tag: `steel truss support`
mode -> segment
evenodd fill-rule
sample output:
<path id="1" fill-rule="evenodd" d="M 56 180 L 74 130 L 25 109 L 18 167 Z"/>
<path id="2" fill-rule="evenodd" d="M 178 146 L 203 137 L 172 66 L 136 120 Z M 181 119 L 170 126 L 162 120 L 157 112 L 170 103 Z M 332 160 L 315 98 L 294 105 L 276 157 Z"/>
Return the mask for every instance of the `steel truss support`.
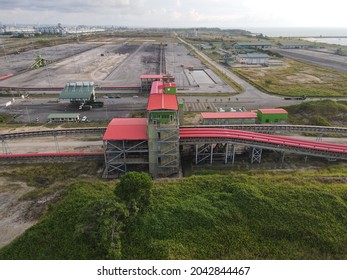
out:
<path id="1" fill-rule="evenodd" d="M 195 164 L 198 164 L 202 162 L 207 160 L 211 161 L 211 157 L 212 153 L 210 150 L 212 150 L 211 144 L 206 144 L 201 147 L 200 148 L 198 144 L 196 144 L 196 151 L 195 156 L 196 156 L 195 160 Z"/>
<path id="2" fill-rule="evenodd" d="M 130 165 L 148 164 L 148 148 L 147 141 L 128 141 L 122 140 L 120 141 L 114 141 L 116 142 L 108 141 L 104 141 L 104 150 L 105 168 L 104 177 L 108 177 L 110 175 L 115 172 L 120 173 L 126 173 L 128 170 Z"/>
<path id="3" fill-rule="evenodd" d="M 54 139 L 56 152 L 59 153 L 60 151 L 58 140 L 57 136 L 58 135 L 54 134 Z"/>
<path id="4" fill-rule="evenodd" d="M 11 154 L 11 152 L 7 142 L 4 140 L 6 139 L 2 139 L 2 145 L 3 153 L 6 154 Z"/>
<path id="5" fill-rule="evenodd" d="M 227 164 L 227 163 L 231 162 L 231 164 L 234 164 L 235 158 L 236 148 L 234 144 L 224 143 L 218 143 L 216 144 L 205 144 L 201 146 L 198 144 L 195 145 L 195 164 L 198 164 L 204 162 L 209 162 L 207 163 L 212 164 L 215 162 Z"/>
<path id="6" fill-rule="evenodd" d="M 261 163 L 262 149 L 260 148 L 253 147 L 252 151 L 251 164 L 252 164 L 256 162 Z"/>

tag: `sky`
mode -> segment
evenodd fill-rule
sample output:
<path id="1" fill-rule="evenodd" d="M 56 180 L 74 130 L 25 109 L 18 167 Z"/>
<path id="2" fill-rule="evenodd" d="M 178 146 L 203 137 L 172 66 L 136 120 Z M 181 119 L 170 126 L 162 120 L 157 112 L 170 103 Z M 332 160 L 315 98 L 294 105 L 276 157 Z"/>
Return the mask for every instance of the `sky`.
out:
<path id="1" fill-rule="evenodd" d="M 65 25 L 107 25 L 137 27 L 210 27 L 231 28 L 254 27 L 334 27 L 347 28 L 347 1 L 337 0 L 322 1 L 310 0 L 218 0 L 100 0 L 0 0 L 0 21 L 4 24 L 54 24 L 61 23 Z"/>

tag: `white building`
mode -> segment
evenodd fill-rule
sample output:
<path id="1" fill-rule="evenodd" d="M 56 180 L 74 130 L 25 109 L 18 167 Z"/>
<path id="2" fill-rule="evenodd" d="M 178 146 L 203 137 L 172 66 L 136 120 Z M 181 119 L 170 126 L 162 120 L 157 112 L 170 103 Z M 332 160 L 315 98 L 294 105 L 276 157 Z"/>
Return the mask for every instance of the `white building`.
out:
<path id="1" fill-rule="evenodd" d="M 236 57 L 236 61 L 241 64 L 250 64 L 254 65 L 255 64 L 268 65 L 269 61 L 269 57 L 267 54 L 259 53 L 248 53 L 246 54 L 238 54 Z"/>

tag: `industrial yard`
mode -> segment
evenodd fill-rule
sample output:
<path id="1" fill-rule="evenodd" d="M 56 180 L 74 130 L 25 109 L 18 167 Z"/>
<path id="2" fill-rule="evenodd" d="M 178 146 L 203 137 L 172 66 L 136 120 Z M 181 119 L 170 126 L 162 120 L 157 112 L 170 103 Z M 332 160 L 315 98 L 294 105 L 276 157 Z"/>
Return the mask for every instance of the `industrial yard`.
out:
<path id="1" fill-rule="evenodd" d="M 239 62 L 237 70 L 224 62 L 214 58 L 212 52 L 200 49 L 196 41 L 171 38 L 106 38 L 84 40 L 2 55 L 0 61 L 1 113 L 10 119 L 0 129 L 2 145 L 1 163 L 14 171 L 3 170 L 0 187 L 7 186 L 10 180 L 6 175 L 16 179 L 10 184 L 11 189 L 0 188 L 0 201 L 9 201 L 0 207 L 1 229 L 0 248 L 35 224 L 46 208 L 58 196 L 55 188 L 61 187 L 61 182 L 68 178 L 75 182 L 74 172 L 84 180 L 97 177 L 107 179 L 119 178 L 125 173 L 132 170 L 148 172 L 154 178 L 174 178 L 207 172 L 213 173 L 252 169 L 291 170 L 312 166 L 329 168 L 331 161 L 344 168 L 346 159 L 346 130 L 344 122 L 347 110 L 343 101 L 329 104 L 335 121 L 315 113 L 312 119 L 291 109 L 289 116 L 287 111 L 276 107 L 306 103 L 302 91 L 293 89 L 288 95 L 299 99 L 287 99 L 277 95 L 270 95 L 267 89 L 277 83 L 276 75 L 281 75 L 280 79 L 284 86 L 303 83 L 311 88 L 327 86 L 328 82 L 335 85 L 336 91 L 341 91 L 340 97 L 346 96 L 343 73 L 327 73 L 301 64 L 282 57 L 280 65 L 246 65 L 247 60 Z M 55 175 L 55 165 L 64 162 L 58 177 L 36 172 L 33 167 L 32 183 L 19 169 L 38 162 L 52 163 L 50 171 Z M 78 94 L 79 88 L 92 88 L 82 100 Z M 101 106 L 91 106 L 85 111 L 83 106 L 88 100 Z M 265 63 L 254 56 L 249 56 L 249 63 Z M 231 87 L 228 78 L 240 86 L 241 90 Z M 269 80 L 266 88 L 258 89 L 263 80 Z M 143 91 L 146 81 L 150 83 L 149 91 Z M 305 107 L 305 113 L 310 114 L 309 106 L 316 106 L 311 103 Z M 91 173 L 85 165 L 95 164 Z M 52 115 L 66 115 L 61 118 L 47 118 Z M 71 162 L 71 168 L 63 168 L 67 162 Z M 35 198 L 20 201 L 23 196 Z M 67 92 L 66 98 L 60 98 Z"/>
<path id="2" fill-rule="evenodd" d="M 101 44 L 91 43 L 67 44 L 39 49 L 17 54 L 13 54 L 0 57 L 0 63 L 5 66 L 0 69 L 0 77 L 13 73 L 13 77 L 0 81 L 0 87 L 63 87 L 68 81 L 92 81 L 101 86 L 140 86 L 140 74 L 158 74 L 163 71 L 174 76 L 179 90 L 191 92 L 219 92 L 235 93 L 233 89 L 224 82 L 198 59 L 190 54 L 185 47 L 177 43 L 171 43 L 163 44 L 150 41 L 140 43 L 136 41 L 127 40 L 117 44 L 110 42 Z M 45 67 L 35 69 L 35 61 L 38 57 L 45 59 L 46 63 Z M 161 63 L 161 56 L 165 61 Z M 160 54 L 163 47 L 164 53 Z"/>

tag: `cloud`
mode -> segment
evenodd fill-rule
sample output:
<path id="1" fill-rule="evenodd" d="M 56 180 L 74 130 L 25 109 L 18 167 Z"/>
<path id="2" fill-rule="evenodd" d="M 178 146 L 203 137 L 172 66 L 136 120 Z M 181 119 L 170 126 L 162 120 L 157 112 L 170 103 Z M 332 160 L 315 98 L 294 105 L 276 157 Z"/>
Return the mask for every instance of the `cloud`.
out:
<path id="1" fill-rule="evenodd" d="M 198 22 L 220 22 L 221 24 L 225 24 L 226 22 L 243 19 L 245 17 L 241 14 L 234 14 L 230 13 L 224 14 L 220 14 L 216 15 L 208 13 L 208 14 L 201 13 L 195 10 L 196 9 L 191 9 L 189 15 L 193 21 Z"/>
<path id="2" fill-rule="evenodd" d="M 38 12 L 43 11 L 51 12 L 72 13 L 83 13 L 90 12 L 90 13 L 103 11 L 116 10 L 120 10 L 127 9 L 130 13 L 132 9 L 138 7 L 144 1 L 138 0 L 74 0 L 61 0 L 57 1 L 53 0 L 44 0 L 46 1 L 38 0 L 2 0 L 1 7 L 2 10 L 14 10 L 12 9 L 27 11 L 34 11 Z"/>
<path id="3" fill-rule="evenodd" d="M 345 19 L 346 3 L 336 0 L 331 0 L 327 3 L 314 0 L 293 0 L 285 2 L 276 0 L 192 0 L 186 1 L 178 0 L 59 0 L 0 0 L 0 20 L 4 23 L 16 22 L 21 23 L 33 23 L 50 24 L 60 22 L 64 24 L 109 25 L 154 27 L 183 27 L 210 26 L 217 27 L 274 26 L 333 26 L 347 27 L 347 23 Z"/>

